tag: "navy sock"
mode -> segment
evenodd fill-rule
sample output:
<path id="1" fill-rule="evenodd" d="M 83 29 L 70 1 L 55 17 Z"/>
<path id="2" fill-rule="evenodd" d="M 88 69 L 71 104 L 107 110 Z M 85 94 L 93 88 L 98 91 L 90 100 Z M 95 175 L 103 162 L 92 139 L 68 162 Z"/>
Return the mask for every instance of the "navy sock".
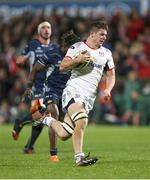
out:
<path id="1" fill-rule="evenodd" d="M 32 126 L 32 129 L 31 136 L 28 141 L 25 147 L 26 148 L 33 148 L 35 142 L 39 136 L 43 128 L 43 124 L 42 123 L 35 126 Z"/>
<path id="2" fill-rule="evenodd" d="M 53 148 L 51 149 L 50 150 L 50 154 L 51 156 L 56 155 L 57 155 L 57 151 L 58 153 L 57 148 Z"/>

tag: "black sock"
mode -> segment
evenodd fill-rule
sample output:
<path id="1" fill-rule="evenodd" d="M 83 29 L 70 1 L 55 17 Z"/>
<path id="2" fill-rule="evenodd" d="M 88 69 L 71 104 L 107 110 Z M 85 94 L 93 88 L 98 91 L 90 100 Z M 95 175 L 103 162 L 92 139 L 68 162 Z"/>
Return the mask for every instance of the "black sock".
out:
<path id="1" fill-rule="evenodd" d="M 28 141 L 25 147 L 26 148 L 33 148 L 34 144 L 36 140 L 40 134 L 43 128 L 43 124 L 42 123 L 35 126 L 32 126 L 32 129 L 31 136 Z"/>
<path id="2" fill-rule="evenodd" d="M 29 113 L 28 114 L 21 119 L 20 118 L 20 123 L 24 124 L 22 125 L 28 124 L 32 122 L 32 115 L 33 114 Z"/>
<path id="3" fill-rule="evenodd" d="M 57 148 L 53 148 L 51 149 L 50 150 L 50 154 L 51 156 L 56 155 L 57 155 L 57 151 L 58 153 Z"/>

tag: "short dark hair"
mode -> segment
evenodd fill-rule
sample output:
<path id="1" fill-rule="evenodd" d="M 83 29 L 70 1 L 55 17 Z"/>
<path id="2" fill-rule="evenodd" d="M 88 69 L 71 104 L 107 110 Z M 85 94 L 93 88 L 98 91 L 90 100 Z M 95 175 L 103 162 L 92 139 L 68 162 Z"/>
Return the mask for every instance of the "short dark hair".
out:
<path id="1" fill-rule="evenodd" d="M 108 26 L 107 22 L 103 20 L 98 20 L 100 21 L 95 21 L 91 23 L 90 33 L 92 31 L 96 31 L 100 29 L 104 29 L 108 31 Z"/>

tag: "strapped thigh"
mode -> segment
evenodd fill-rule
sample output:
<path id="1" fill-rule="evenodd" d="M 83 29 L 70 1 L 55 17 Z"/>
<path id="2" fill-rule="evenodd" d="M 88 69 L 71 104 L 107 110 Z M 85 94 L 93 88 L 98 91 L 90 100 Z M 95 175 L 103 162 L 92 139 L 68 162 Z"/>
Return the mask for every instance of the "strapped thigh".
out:
<path id="1" fill-rule="evenodd" d="M 73 122 L 68 114 L 67 113 L 64 120 L 65 121 L 61 123 L 64 130 L 71 136 L 73 134 L 75 126 L 75 123 Z"/>
<path id="2" fill-rule="evenodd" d="M 68 125 L 70 124 L 64 121 L 62 124 L 62 126 L 67 133 L 68 133 L 71 137 L 74 131 L 74 126 Z"/>
<path id="3" fill-rule="evenodd" d="M 72 115 L 71 116 L 72 121 L 75 122 L 79 120 L 84 118 L 88 118 L 88 116 L 86 112 L 80 111 L 81 112 L 77 112 Z"/>
<path id="4" fill-rule="evenodd" d="M 69 117 L 68 121 L 64 120 L 64 122 L 62 124 L 63 129 L 71 136 L 73 134 L 75 126 L 75 122 L 79 120 L 84 118 L 88 118 L 88 116 L 86 112 L 84 112 L 80 111 L 82 112 L 78 112 L 74 113 L 71 117 Z"/>

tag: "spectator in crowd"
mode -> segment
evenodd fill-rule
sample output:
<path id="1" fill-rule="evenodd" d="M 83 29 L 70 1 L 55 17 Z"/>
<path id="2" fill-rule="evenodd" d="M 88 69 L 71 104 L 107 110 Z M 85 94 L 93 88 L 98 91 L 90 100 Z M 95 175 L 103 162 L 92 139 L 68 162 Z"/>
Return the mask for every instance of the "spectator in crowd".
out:
<path id="1" fill-rule="evenodd" d="M 141 112 L 142 108 L 141 93 L 141 89 L 140 84 L 138 80 L 137 72 L 135 71 L 130 71 L 128 75 L 128 79 L 126 80 L 124 89 L 125 101 L 125 111 L 124 118 L 127 123 L 135 125 L 140 125 Z"/>

